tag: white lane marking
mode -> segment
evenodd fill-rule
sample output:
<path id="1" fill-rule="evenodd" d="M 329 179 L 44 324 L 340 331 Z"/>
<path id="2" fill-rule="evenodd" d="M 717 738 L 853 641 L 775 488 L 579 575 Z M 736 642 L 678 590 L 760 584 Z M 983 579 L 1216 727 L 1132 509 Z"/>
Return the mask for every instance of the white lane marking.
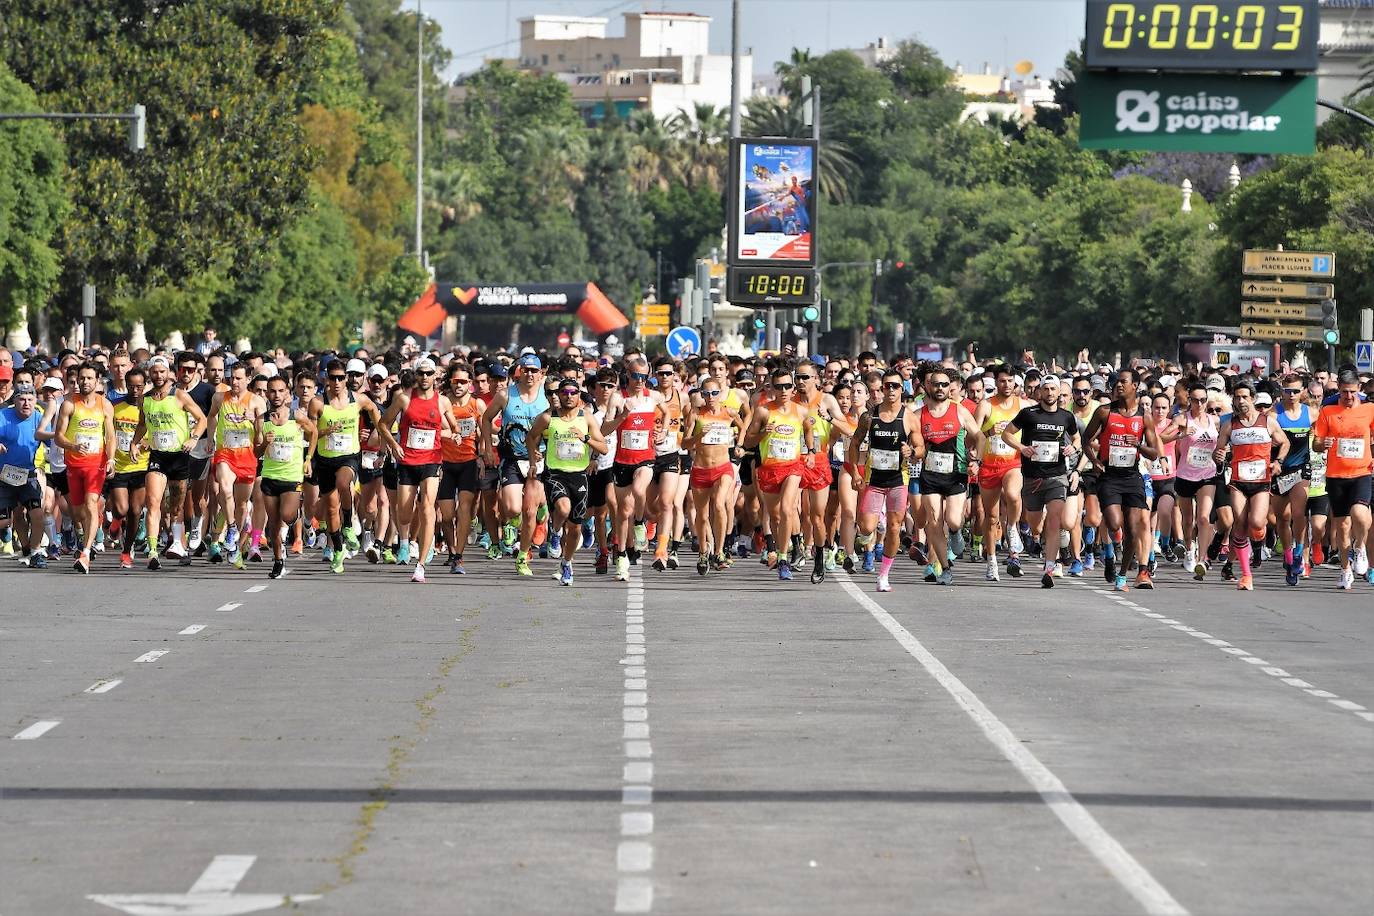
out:
<path id="1" fill-rule="evenodd" d="M 1365 712 L 1366 707 L 1352 701 L 1344 700 L 1334 693 L 1316 688 L 1304 679 L 1293 676 L 1284 668 L 1272 665 L 1267 661 L 1227 641 L 1188 627 L 1178 621 L 1142 608 L 1142 616 L 1156 620 L 1174 629 L 1186 632 L 1207 644 L 1213 646 L 1245 663 L 1254 665 L 1266 674 L 1278 679 L 1283 684 L 1297 688 L 1315 697 L 1328 700 L 1332 705 L 1355 714 L 1365 721 L 1374 722 L 1374 716 Z M 1084 585 L 1080 587 L 1096 590 Z"/>
<path id="2" fill-rule="evenodd" d="M 634 570 L 627 586 L 625 640 L 626 644 L 623 675 L 622 734 L 624 752 L 622 805 L 648 806 L 652 803 L 654 765 L 648 760 L 653 754 L 649 739 L 647 669 L 644 663 L 646 639 L 644 593 L 638 570 Z M 620 842 L 616 855 L 617 879 L 614 909 L 616 913 L 648 913 L 652 910 L 654 891 L 652 879 L 648 873 L 652 871 L 654 854 L 652 843 L 653 817 L 652 812 L 640 810 L 621 812 L 621 834 L 642 839 Z"/>
<path id="3" fill-rule="evenodd" d="M 642 634 L 645 632 L 643 624 L 627 624 L 626 629 L 626 634 Z"/>
<path id="4" fill-rule="evenodd" d="M 245 589 L 245 593 L 249 594 L 260 593 L 269 587 L 265 584 L 258 584 Z"/>
<path id="5" fill-rule="evenodd" d="M 206 628 L 206 625 L 198 624 L 193 624 L 180 631 L 178 635 L 193 635 L 200 632 Z"/>
<path id="6" fill-rule="evenodd" d="M 134 663 L 149 663 L 157 660 L 167 654 L 171 650 L 152 650 L 140 656 L 134 660 Z"/>
<path id="7" fill-rule="evenodd" d="M 243 605 L 237 602 L 229 602 L 217 608 L 217 611 L 232 611 Z"/>
<path id="8" fill-rule="evenodd" d="M 620 843 L 617 850 L 617 867 L 620 872 L 642 872 L 651 870 L 653 859 L 653 848 L 650 843 L 639 841 L 626 841 Z"/>
<path id="9" fill-rule="evenodd" d="M 623 686 L 625 690 L 647 690 L 647 678 L 625 678 Z"/>
<path id="10" fill-rule="evenodd" d="M 618 880 L 615 907 L 615 913 L 646 913 L 651 911 L 653 899 L 653 885 L 651 879 L 644 877 L 623 877 Z"/>
<path id="11" fill-rule="evenodd" d="M 15 740 L 32 740 L 40 737 L 60 724 L 60 720 L 41 720 L 23 729 L 12 737 Z"/>
<path id="12" fill-rule="evenodd" d="M 122 679 L 99 680 L 84 690 L 85 693 L 99 694 L 108 692 L 122 683 Z"/>
<path id="13" fill-rule="evenodd" d="M 643 678 L 646 674 L 646 669 L 643 667 L 626 667 L 623 673 L 626 678 Z"/>
<path id="14" fill-rule="evenodd" d="M 297 903 L 320 899 L 318 894 L 292 894 L 266 893 L 237 894 L 232 893 L 257 857 L 249 855 L 222 855 L 215 857 L 187 893 L 96 894 L 86 895 L 87 899 L 135 916 L 151 914 L 180 914 L 184 916 L 234 916 L 280 907 L 288 903 Z"/>
<path id="15" fill-rule="evenodd" d="M 626 654 L 633 656 L 635 655 L 642 656 L 646 654 L 644 646 L 640 645 L 627 644 L 626 649 Z M 639 664 L 643 664 L 643 659 L 641 658 L 634 663 Z"/>
<path id="16" fill-rule="evenodd" d="M 636 645 L 643 645 L 645 642 L 645 635 L 641 633 L 635 634 L 627 633 L 625 638 L 626 640 L 627 646 Z"/>
<path id="17" fill-rule="evenodd" d="M 192 894 L 231 894 L 257 859 L 255 855 L 217 855 L 188 891 Z"/>
<path id="18" fill-rule="evenodd" d="M 630 783 L 648 783 L 652 781 L 653 775 L 653 766 L 652 762 L 633 761 L 624 764 L 623 773 L 623 781 Z"/>
<path id="19" fill-rule="evenodd" d="M 647 691 L 628 691 L 623 694 L 623 705 L 627 707 L 638 706 L 645 706 L 648 700 Z"/>
<path id="20" fill-rule="evenodd" d="M 648 710 L 645 708 L 624 708 L 622 711 L 622 720 L 626 722 L 642 722 L 647 721 Z"/>
<path id="21" fill-rule="evenodd" d="M 880 605 L 859 589 L 847 575 L 841 574 L 837 579 L 848 594 L 874 617 L 896 640 L 949 694 L 983 732 L 988 739 L 1040 795 L 1049 808 L 1078 840 L 1116 879 L 1148 913 L 1163 916 L 1185 916 L 1188 912 L 1073 796 L 1064 785 L 977 696 Z"/>
<path id="22" fill-rule="evenodd" d="M 650 812 L 625 812 L 620 815 L 621 829 L 621 834 L 625 836 L 640 836 L 652 834 L 653 830 L 654 815 Z"/>
<path id="23" fill-rule="evenodd" d="M 637 739 L 648 739 L 650 735 L 649 724 L 642 722 L 628 722 L 623 724 L 622 739 L 626 740 Z"/>
<path id="24" fill-rule="evenodd" d="M 652 750 L 650 741 L 625 741 L 625 756 L 631 758 L 647 758 L 652 756 Z"/>

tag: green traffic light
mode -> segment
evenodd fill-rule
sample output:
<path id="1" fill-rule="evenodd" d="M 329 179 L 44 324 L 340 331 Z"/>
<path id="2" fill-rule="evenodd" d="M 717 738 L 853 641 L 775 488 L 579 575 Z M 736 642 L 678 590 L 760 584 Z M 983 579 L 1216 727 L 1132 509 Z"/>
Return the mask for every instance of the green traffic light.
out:
<path id="1" fill-rule="evenodd" d="M 1340 336 L 1338 330 L 1330 329 L 1325 330 L 1323 335 L 1325 344 L 1329 346 L 1335 346 L 1339 344 Z"/>
<path id="2" fill-rule="evenodd" d="M 814 322 L 819 320 L 820 314 L 819 309 L 815 306 L 805 306 L 802 311 L 803 320 L 807 322 Z"/>
<path id="3" fill-rule="evenodd" d="M 753 325 L 755 330 L 762 330 L 766 329 L 766 319 L 759 317 L 755 317 L 753 320 Z"/>

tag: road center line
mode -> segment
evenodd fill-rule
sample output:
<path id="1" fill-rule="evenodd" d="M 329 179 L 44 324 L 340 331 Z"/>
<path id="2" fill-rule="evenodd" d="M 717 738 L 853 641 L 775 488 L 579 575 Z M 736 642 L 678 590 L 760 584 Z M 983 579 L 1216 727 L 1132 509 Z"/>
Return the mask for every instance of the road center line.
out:
<path id="1" fill-rule="evenodd" d="M 617 882 L 614 909 L 616 913 L 648 913 L 652 909 L 654 890 L 651 875 L 654 856 L 652 837 L 654 822 L 653 813 L 645 808 L 652 803 L 653 764 L 648 719 L 648 683 L 647 679 L 644 592 L 638 569 L 632 569 L 626 597 L 625 657 L 621 659 L 623 744 L 624 751 L 622 804 L 636 809 L 620 813 L 620 840 L 616 853 Z"/>
<path id="2" fill-rule="evenodd" d="M 108 679 L 98 681 L 93 684 L 84 690 L 84 693 L 99 694 L 108 692 L 122 683 L 122 679 Z"/>
<path id="3" fill-rule="evenodd" d="M 206 625 L 200 624 L 192 624 L 180 631 L 178 635 L 193 635 L 200 632 L 206 628 Z"/>
<path id="4" fill-rule="evenodd" d="M 265 584 L 258 584 L 245 589 L 245 593 L 250 594 L 260 593 L 269 587 Z"/>
<path id="5" fill-rule="evenodd" d="M 243 605 L 237 602 L 229 602 L 217 608 L 217 611 L 232 611 Z"/>
<path id="6" fill-rule="evenodd" d="M 1079 841 L 1113 876 L 1124 889 L 1152 916 L 1185 916 L 1188 912 L 1073 796 L 1062 783 L 971 690 L 941 663 L 932 653 L 881 606 L 867 595 L 843 572 L 836 578 L 848 594 L 877 620 L 912 657 L 943 687 L 993 744 L 1039 794 L 1049 808 Z"/>
<path id="7" fill-rule="evenodd" d="M 15 740 L 32 740 L 40 737 L 60 724 L 60 720 L 41 720 L 23 729 L 12 737 Z"/>
<path id="8" fill-rule="evenodd" d="M 152 650 L 140 656 L 134 660 L 134 663 L 150 663 L 166 655 L 171 650 Z"/>

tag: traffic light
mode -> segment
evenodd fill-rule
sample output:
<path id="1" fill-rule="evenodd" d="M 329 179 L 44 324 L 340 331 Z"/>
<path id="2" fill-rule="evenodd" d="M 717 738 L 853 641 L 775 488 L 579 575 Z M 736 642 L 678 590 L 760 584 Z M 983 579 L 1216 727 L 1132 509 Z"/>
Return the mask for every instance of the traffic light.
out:
<path id="1" fill-rule="evenodd" d="M 1340 341 L 1340 335 L 1338 325 L 1337 305 L 1334 299 L 1326 299 L 1321 302 L 1323 337 L 1324 342 L 1329 346 L 1337 346 Z"/>
<path id="2" fill-rule="evenodd" d="M 819 307 L 815 305 L 809 305 L 801 308 L 801 318 L 804 323 L 813 324 L 819 321 L 821 316 Z"/>
<path id="3" fill-rule="evenodd" d="M 767 321 L 764 315 L 756 313 L 752 320 L 753 328 L 757 331 L 761 331 L 766 330 L 767 325 Z"/>

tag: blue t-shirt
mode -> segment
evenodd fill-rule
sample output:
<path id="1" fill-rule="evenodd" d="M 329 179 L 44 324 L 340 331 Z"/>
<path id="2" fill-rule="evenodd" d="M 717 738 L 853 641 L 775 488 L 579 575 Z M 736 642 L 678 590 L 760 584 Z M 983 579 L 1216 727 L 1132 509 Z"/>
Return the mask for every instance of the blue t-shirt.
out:
<path id="1" fill-rule="evenodd" d="M 30 469 L 35 467 L 37 452 L 40 444 L 35 436 L 44 415 L 36 408 L 28 419 L 21 419 L 15 406 L 0 411 L 0 444 L 4 444 L 5 450 L 0 456 L 0 463 Z"/>

